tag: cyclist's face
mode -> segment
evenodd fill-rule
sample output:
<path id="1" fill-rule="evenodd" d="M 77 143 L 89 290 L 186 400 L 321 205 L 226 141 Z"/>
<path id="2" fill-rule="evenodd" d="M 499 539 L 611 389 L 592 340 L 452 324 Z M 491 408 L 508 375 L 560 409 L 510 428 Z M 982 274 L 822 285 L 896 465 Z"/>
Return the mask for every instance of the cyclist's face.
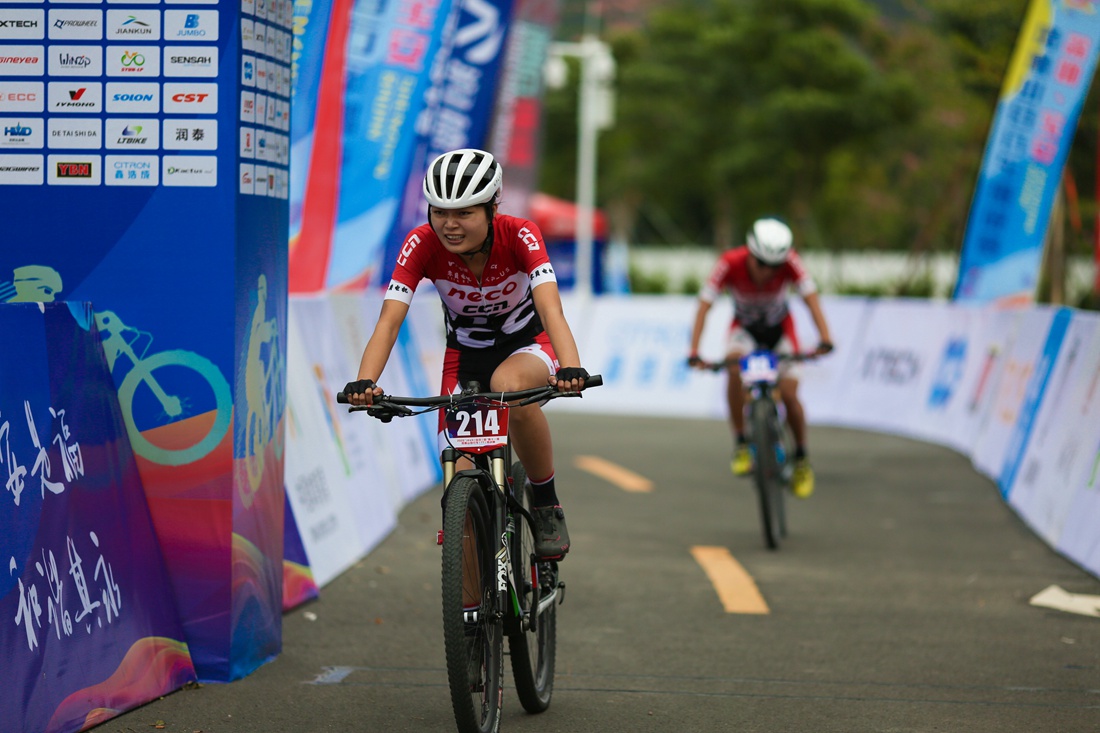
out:
<path id="1" fill-rule="evenodd" d="M 454 254 L 466 254 L 479 250 L 488 235 L 489 220 L 485 206 L 480 205 L 459 209 L 443 209 L 434 207 L 430 207 L 430 222 L 445 248 Z"/>
<path id="2" fill-rule="evenodd" d="M 750 276 L 755 283 L 760 284 L 768 283 L 776 274 L 780 266 L 767 264 L 755 256 L 749 256 L 748 263 Z"/>

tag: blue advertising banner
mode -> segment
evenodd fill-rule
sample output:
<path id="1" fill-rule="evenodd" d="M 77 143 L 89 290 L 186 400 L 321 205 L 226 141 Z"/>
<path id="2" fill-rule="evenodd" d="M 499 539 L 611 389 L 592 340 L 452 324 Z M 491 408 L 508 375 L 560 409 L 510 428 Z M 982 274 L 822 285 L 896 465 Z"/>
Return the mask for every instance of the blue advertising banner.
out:
<path id="1" fill-rule="evenodd" d="M 184 637 L 116 394 L 89 304 L 0 304 L 0 327 L 10 348 L 0 354 L 0 476 L 6 489 L 0 500 L 0 556 L 8 571 L 0 575 L 0 657 L 7 691 L 0 698 L 0 718 L 6 731 L 79 731 L 178 688 L 196 676 Z"/>
<path id="2" fill-rule="evenodd" d="M 427 204 L 422 193 L 422 181 L 428 163 L 440 154 L 455 149 L 485 146 L 492 119 L 513 4 L 512 0 L 460 0 L 448 23 L 441 48 L 434 60 L 426 105 L 416 124 L 416 141 L 393 227 L 385 241 L 384 255 L 373 279 L 376 284 L 387 282 L 408 232 L 425 221 Z"/>
<path id="3" fill-rule="evenodd" d="M 287 217 L 292 0 L 143 0 L 123 9 L 108 0 L 84 0 L 74 7 L 13 0 L 0 8 L 0 192 L 6 212 L 0 260 L 0 302 L 80 300 L 91 304 L 173 587 L 192 658 L 201 679 L 225 680 L 247 673 L 280 649 L 283 492 L 281 473 L 281 363 L 285 358 Z"/>
<path id="4" fill-rule="evenodd" d="M 1095 0 L 1032 0 L 1008 72 L 994 118 L 968 221 L 954 298 L 963 302 L 990 303 L 1033 302 L 1050 212 L 1086 94 L 1095 69 L 1100 38 L 1100 15 Z"/>
<path id="5" fill-rule="evenodd" d="M 450 0 L 359 0 L 353 11 L 347 51 L 343 161 L 336 230 L 324 283 L 325 289 L 362 284 L 376 267 L 401 200 L 415 146 L 414 122 L 423 109 L 433 59 L 437 55 L 451 6 Z"/>

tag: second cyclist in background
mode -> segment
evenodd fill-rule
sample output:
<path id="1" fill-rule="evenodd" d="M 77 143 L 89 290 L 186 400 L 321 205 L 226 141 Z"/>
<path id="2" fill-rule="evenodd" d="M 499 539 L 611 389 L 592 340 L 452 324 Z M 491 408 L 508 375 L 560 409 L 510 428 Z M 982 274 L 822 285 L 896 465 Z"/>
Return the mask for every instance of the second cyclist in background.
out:
<path id="1" fill-rule="evenodd" d="M 745 246 L 733 248 L 722 254 L 701 291 L 690 343 L 689 364 L 694 367 L 703 367 L 698 351 L 707 315 L 719 295 L 728 289 L 734 301 L 734 315 L 727 343 L 728 371 L 727 396 L 730 420 L 735 436 L 734 454 L 731 468 L 736 475 L 748 475 L 754 465 L 745 434 L 744 395 L 738 360 L 758 348 L 767 348 L 779 355 L 801 354 L 792 316 L 788 306 L 788 291 L 793 286 L 805 301 L 818 332 L 819 342 L 813 354 L 827 354 L 833 347 L 815 283 L 793 248 L 793 234 L 787 225 L 775 218 L 762 218 L 753 223 Z M 796 362 L 785 360 L 780 362 L 779 392 L 795 442 L 794 468 L 791 491 L 798 497 L 807 499 L 814 491 L 814 475 L 808 459 L 806 418 L 798 393 L 799 368 Z"/>

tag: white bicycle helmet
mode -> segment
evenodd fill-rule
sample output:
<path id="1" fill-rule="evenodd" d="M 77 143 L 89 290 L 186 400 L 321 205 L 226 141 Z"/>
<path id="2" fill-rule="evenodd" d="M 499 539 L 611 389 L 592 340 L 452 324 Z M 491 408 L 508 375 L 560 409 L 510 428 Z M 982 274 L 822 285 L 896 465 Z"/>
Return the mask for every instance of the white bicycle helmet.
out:
<path id="1" fill-rule="evenodd" d="M 459 149 L 439 155 L 430 165 L 423 184 L 423 192 L 429 205 L 444 209 L 458 209 L 498 201 L 502 183 L 502 169 L 490 153 L 475 149 Z"/>
<path id="2" fill-rule="evenodd" d="M 793 243 L 793 234 L 787 225 L 774 218 L 766 218 L 755 221 L 747 237 L 747 245 L 751 254 L 766 264 L 773 265 L 781 265 L 787 260 Z"/>

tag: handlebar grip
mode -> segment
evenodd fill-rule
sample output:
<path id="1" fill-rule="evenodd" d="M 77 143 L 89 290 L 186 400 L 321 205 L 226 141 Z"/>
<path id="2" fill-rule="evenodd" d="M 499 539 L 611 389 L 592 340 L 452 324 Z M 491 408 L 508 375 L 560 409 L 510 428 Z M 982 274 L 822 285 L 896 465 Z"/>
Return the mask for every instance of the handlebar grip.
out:
<path id="1" fill-rule="evenodd" d="M 349 401 L 346 395 L 342 392 L 337 392 L 336 399 L 337 403 L 342 404 L 349 404 Z"/>
<path id="2" fill-rule="evenodd" d="M 597 387 L 603 385 L 603 380 L 602 375 L 591 375 L 585 379 L 585 389 L 592 387 Z"/>

